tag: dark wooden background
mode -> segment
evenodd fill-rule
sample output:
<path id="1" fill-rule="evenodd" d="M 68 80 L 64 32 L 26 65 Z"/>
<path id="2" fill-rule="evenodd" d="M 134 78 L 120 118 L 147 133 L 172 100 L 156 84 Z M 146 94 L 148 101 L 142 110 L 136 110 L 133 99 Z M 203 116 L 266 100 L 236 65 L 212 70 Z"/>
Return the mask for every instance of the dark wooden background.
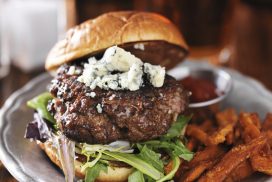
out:
<path id="1" fill-rule="evenodd" d="M 241 2 L 237 0 L 200 0 L 184 0 L 180 1 L 174 0 L 167 0 L 131 1 L 118 1 L 114 0 L 100 1 L 92 1 L 91 6 L 88 0 L 83 0 L 76 4 L 76 8 L 79 10 L 77 16 L 77 22 L 82 22 L 90 17 L 94 17 L 104 12 L 116 10 L 124 10 L 131 9 L 155 11 L 164 14 L 177 24 L 182 31 L 191 48 L 191 57 L 198 58 L 208 58 L 212 64 L 227 66 L 236 69 L 245 74 L 251 76 L 260 81 L 268 88 L 272 91 L 272 6 L 271 1 L 263 0 L 249 0 Z M 7 77 L 0 79 L 0 108 L 7 98 L 16 90 L 20 88 L 31 79 L 45 70 L 43 68 L 30 73 L 25 73 L 11 65 L 11 71 Z M 0 182 L 12 182 L 16 181 L 8 172 L 0 161 Z M 223 47 L 229 54 L 226 60 L 222 60 L 221 55 Z"/>

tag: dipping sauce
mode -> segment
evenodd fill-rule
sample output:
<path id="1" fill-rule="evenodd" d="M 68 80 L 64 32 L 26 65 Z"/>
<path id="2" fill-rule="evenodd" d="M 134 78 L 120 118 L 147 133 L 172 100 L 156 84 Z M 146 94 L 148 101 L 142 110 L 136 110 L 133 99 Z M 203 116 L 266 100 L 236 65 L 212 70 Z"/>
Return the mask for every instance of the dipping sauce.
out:
<path id="1" fill-rule="evenodd" d="M 211 81 L 203 78 L 196 78 L 189 76 L 184 78 L 180 81 L 186 90 L 191 91 L 192 95 L 190 97 L 190 102 L 195 103 L 202 102 L 214 99 L 223 94 L 218 91 L 215 84 Z"/>

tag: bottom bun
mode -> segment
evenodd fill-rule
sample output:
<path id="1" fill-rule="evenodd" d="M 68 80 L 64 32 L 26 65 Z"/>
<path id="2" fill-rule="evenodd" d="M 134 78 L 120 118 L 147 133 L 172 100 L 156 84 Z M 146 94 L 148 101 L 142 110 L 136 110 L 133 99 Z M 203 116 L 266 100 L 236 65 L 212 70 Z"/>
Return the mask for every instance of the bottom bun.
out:
<path id="1" fill-rule="evenodd" d="M 107 173 L 103 172 L 103 170 L 97 178 L 96 181 L 103 182 L 120 182 L 127 181 L 129 175 L 133 172 L 133 168 L 119 167 L 114 167 L 108 166 L 108 168 Z M 62 169 L 60 160 L 59 159 L 57 154 L 57 150 L 56 148 L 52 146 L 50 142 L 47 142 L 43 143 L 39 143 L 40 148 L 45 151 L 45 152 L 52 162 Z M 81 172 L 81 167 L 79 167 L 83 164 L 80 161 L 76 160 L 75 161 L 75 175 L 80 178 L 83 179 L 84 179 L 85 175 L 85 172 Z"/>

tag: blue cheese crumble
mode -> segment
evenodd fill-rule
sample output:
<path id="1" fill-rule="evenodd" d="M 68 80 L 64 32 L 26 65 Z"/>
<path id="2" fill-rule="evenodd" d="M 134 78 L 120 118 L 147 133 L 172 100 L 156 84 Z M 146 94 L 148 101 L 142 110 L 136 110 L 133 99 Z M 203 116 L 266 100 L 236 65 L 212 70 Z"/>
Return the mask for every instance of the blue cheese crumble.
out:
<path id="1" fill-rule="evenodd" d="M 102 113 L 102 106 L 99 102 L 96 107 L 98 113 Z"/>
<path id="2" fill-rule="evenodd" d="M 70 66 L 68 71 L 67 74 L 70 75 L 76 75 L 80 74 L 80 70 L 76 69 L 76 67 L 74 66 Z"/>
<path id="3" fill-rule="evenodd" d="M 87 93 L 84 95 L 92 97 L 93 99 L 96 95 L 96 93 L 94 92 L 89 92 L 91 93 Z"/>
<path id="4" fill-rule="evenodd" d="M 145 63 L 144 66 L 144 72 L 147 74 L 148 78 L 153 86 L 155 87 L 159 87 L 163 86 L 165 74 L 165 68 L 160 67 L 162 66 L 156 65 L 152 65 L 148 63 Z"/>
<path id="5" fill-rule="evenodd" d="M 160 87 L 163 85 L 165 76 L 165 68 L 157 65 L 152 65 L 148 63 L 143 63 L 140 59 L 133 55 L 129 52 L 123 49 L 116 46 L 112 46 L 106 50 L 102 58 L 98 60 L 94 57 L 89 58 L 88 63 L 84 65 L 84 69 L 82 75 L 78 76 L 78 81 L 83 83 L 87 86 L 89 86 L 92 90 L 98 87 L 106 90 L 110 89 L 115 90 L 127 90 L 134 91 L 139 89 L 143 84 L 143 75 L 145 72 L 148 76 L 150 83 L 155 87 Z"/>

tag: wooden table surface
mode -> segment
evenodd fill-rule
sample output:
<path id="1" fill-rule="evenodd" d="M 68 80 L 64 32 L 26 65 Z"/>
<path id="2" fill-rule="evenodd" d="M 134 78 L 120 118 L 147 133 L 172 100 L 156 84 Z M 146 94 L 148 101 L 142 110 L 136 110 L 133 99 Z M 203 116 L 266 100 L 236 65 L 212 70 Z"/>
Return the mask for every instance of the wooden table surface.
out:
<path id="1" fill-rule="evenodd" d="M 233 29 L 233 30 L 231 38 L 228 48 L 232 55 L 228 63 L 229 66 L 255 78 L 259 80 L 271 90 L 272 90 L 272 13 L 271 8 L 253 8 L 249 6 L 242 5 L 234 11 Z M 7 77 L 0 79 L 0 107 L 11 94 L 16 90 L 20 88 L 28 82 L 28 81 L 42 72 L 42 70 L 27 74 L 12 66 L 10 73 Z M 219 53 L 218 49 L 215 50 L 207 48 L 204 52 L 191 50 L 192 56 L 199 57 L 205 56 L 210 59 L 213 64 L 219 64 Z M 0 182 L 14 182 L 17 180 L 14 179 L 0 162 Z"/>

